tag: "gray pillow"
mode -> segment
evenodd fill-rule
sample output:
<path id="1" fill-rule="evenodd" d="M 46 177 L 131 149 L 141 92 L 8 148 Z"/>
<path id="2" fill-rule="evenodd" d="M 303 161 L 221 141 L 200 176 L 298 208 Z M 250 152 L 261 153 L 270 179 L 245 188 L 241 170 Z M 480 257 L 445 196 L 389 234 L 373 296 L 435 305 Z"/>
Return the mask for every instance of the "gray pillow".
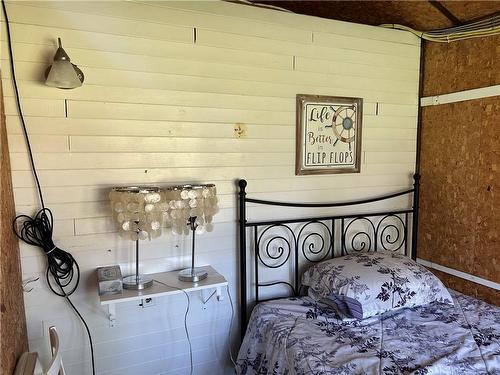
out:
<path id="1" fill-rule="evenodd" d="M 424 305 L 436 301 L 453 305 L 453 301 L 448 291 L 437 277 L 425 268 L 404 255 L 387 251 L 360 253 L 345 256 L 318 263 L 307 270 L 302 277 L 302 284 L 309 287 L 309 295 L 318 300 L 322 299 L 330 306 L 338 311 L 341 317 L 362 319 L 391 310 Z"/>

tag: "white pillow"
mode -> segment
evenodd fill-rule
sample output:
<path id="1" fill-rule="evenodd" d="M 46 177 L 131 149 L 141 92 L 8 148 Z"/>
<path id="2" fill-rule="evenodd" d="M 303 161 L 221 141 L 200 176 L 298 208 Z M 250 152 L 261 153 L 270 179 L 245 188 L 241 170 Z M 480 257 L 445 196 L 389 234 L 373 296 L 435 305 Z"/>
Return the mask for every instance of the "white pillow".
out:
<path id="1" fill-rule="evenodd" d="M 425 268 L 404 255 L 388 251 L 358 253 L 328 260 L 314 265 L 305 272 L 302 278 L 302 284 L 309 287 L 311 297 L 318 299 L 324 299 L 330 306 L 335 307 L 341 316 L 362 319 L 391 310 L 407 307 L 421 306 L 436 301 L 453 305 L 453 301 L 448 291 L 437 277 Z"/>

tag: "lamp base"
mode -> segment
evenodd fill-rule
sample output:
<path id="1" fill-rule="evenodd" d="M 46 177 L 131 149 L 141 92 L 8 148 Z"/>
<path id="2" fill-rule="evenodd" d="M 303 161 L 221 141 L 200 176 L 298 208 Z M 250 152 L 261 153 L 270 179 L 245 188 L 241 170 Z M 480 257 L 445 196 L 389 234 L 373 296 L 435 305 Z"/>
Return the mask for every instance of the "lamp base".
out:
<path id="1" fill-rule="evenodd" d="M 208 274 L 206 270 L 203 268 L 189 268 L 187 269 L 181 270 L 178 275 L 178 279 L 181 281 L 186 282 L 191 282 L 195 283 L 204 279 L 207 278 Z"/>
<path id="2" fill-rule="evenodd" d="M 140 274 L 138 277 L 135 275 L 128 276 L 123 279 L 123 287 L 124 289 L 135 290 L 141 290 L 146 289 L 152 286 L 153 284 L 153 279 L 146 275 Z"/>

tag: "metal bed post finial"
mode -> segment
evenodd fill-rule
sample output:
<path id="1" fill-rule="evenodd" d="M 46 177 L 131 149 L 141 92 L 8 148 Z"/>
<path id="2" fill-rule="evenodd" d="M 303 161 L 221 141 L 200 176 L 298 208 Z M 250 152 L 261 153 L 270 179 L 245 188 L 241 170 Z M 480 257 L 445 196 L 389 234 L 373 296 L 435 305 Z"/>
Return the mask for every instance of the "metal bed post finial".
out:
<path id="1" fill-rule="evenodd" d="M 420 180 L 421 176 L 417 172 L 413 176 L 414 181 L 413 198 L 413 206 L 412 229 L 412 237 L 411 258 L 416 261 L 417 255 L 418 220 L 419 202 L 419 198 Z"/>
<path id="2" fill-rule="evenodd" d="M 242 341 L 246 331 L 247 319 L 247 291 L 246 260 L 246 191 L 247 181 L 243 179 L 238 180 L 239 192 L 239 243 L 240 255 L 239 253 L 240 261 L 240 298 L 241 302 L 240 315 L 240 321 L 241 339 Z"/>

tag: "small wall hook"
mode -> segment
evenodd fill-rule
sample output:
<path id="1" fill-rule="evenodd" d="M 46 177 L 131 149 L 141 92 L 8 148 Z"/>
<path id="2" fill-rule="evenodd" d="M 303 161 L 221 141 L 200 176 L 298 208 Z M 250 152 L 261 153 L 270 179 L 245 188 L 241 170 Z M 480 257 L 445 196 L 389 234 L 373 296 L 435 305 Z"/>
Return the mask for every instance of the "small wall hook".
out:
<path id="1" fill-rule="evenodd" d="M 31 277 L 22 281 L 22 285 L 23 291 L 28 293 L 32 291 L 34 288 L 33 286 L 29 287 L 29 284 L 33 283 L 39 280 L 39 277 Z"/>

